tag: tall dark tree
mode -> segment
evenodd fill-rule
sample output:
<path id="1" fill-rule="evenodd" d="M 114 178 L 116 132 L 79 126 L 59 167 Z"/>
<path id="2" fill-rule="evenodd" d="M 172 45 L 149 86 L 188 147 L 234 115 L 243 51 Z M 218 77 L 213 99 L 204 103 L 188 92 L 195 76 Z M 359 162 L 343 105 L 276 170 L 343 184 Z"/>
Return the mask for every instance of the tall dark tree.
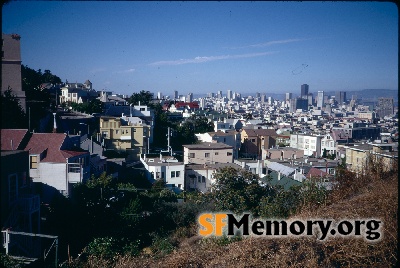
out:
<path id="1" fill-rule="evenodd" d="M 52 83 L 53 85 L 61 83 L 61 79 L 57 76 L 52 74 L 50 70 L 45 70 L 44 73 L 39 68 L 37 71 L 28 67 L 29 66 L 21 65 L 22 89 L 25 91 L 27 107 L 27 111 L 30 121 L 31 129 L 36 129 L 39 127 L 39 123 L 41 119 L 48 115 L 51 102 L 50 92 L 42 88 L 41 85 L 44 83 Z"/>

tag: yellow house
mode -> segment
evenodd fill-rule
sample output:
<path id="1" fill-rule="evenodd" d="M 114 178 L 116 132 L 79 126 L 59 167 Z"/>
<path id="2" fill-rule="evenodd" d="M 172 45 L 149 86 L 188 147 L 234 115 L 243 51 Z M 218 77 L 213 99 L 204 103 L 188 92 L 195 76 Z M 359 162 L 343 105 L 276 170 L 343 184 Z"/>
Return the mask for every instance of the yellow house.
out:
<path id="1" fill-rule="evenodd" d="M 123 118 L 111 117 L 100 117 L 100 133 L 104 141 L 104 145 L 107 150 L 125 151 L 129 154 L 129 158 L 137 160 L 140 159 L 140 154 L 146 153 L 149 147 L 150 127 L 144 123 L 139 119 L 135 121 L 133 120 L 124 120 Z"/>
<path id="2" fill-rule="evenodd" d="M 355 147 L 345 146 L 346 150 L 346 164 L 349 170 L 361 174 L 366 170 L 368 163 L 368 158 L 372 156 L 372 160 L 376 161 L 380 161 L 381 165 L 382 171 L 390 170 L 394 164 L 394 163 L 398 161 L 398 156 L 397 152 L 394 152 L 390 144 L 361 144 L 363 145 L 353 146 Z"/>

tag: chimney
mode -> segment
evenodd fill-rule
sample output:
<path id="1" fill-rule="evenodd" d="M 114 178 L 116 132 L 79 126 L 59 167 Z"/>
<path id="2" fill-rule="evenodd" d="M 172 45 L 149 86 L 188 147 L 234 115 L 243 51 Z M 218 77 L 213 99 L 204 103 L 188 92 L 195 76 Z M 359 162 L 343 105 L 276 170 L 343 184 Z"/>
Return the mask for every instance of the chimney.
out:
<path id="1" fill-rule="evenodd" d="M 57 129 L 56 120 L 56 113 L 53 113 L 54 120 L 53 127 L 53 133 L 56 133 Z"/>

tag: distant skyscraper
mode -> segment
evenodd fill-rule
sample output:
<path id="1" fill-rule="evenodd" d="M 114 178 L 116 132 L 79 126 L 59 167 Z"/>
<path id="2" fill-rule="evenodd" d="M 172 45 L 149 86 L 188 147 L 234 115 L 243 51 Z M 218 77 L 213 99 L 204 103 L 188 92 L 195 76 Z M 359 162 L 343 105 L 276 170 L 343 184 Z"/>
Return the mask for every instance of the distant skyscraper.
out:
<path id="1" fill-rule="evenodd" d="M 383 97 L 378 99 L 377 109 L 376 110 L 379 117 L 382 118 L 386 116 L 393 115 L 394 113 L 394 102 L 393 98 L 383 98 Z"/>
<path id="2" fill-rule="evenodd" d="M 217 95 L 219 95 L 216 97 L 221 98 L 222 98 L 222 91 L 218 91 Z"/>
<path id="3" fill-rule="evenodd" d="M 341 105 L 347 101 L 346 98 L 346 92 L 344 91 L 337 91 L 336 94 L 335 98 L 339 105 Z"/>
<path id="4" fill-rule="evenodd" d="M 178 99 L 179 98 L 178 91 L 175 90 L 174 93 L 174 99 Z"/>
<path id="5" fill-rule="evenodd" d="M 311 105 L 312 107 L 313 103 L 313 94 L 311 93 L 309 93 L 307 97 L 308 97 L 308 105 Z"/>
<path id="6" fill-rule="evenodd" d="M 302 109 L 304 111 L 308 111 L 308 100 L 306 99 L 301 98 L 297 98 L 296 101 L 296 110 L 298 109 Z"/>
<path id="7" fill-rule="evenodd" d="M 160 92 L 157 93 L 157 97 L 160 101 L 162 98 L 162 93 Z"/>
<path id="8" fill-rule="evenodd" d="M 261 95 L 258 91 L 256 94 L 256 98 L 262 97 L 261 96 Z"/>
<path id="9" fill-rule="evenodd" d="M 317 98 L 317 106 L 318 108 L 322 108 L 324 103 L 324 91 L 318 91 Z"/>
<path id="10" fill-rule="evenodd" d="M 233 96 L 232 95 L 232 91 L 231 90 L 227 90 L 227 98 L 230 100 L 232 100 Z"/>
<path id="11" fill-rule="evenodd" d="M 193 93 L 189 93 L 187 96 L 186 102 L 187 101 L 188 102 L 192 102 L 193 100 Z"/>
<path id="12" fill-rule="evenodd" d="M 263 104 L 266 100 L 266 94 L 261 94 L 261 101 Z"/>
<path id="13" fill-rule="evenodd" d="M 204 98 L 200 98 L 199 103 L 200 108 L 203 109 L 205 108 L 205 99 Z"/>
<path id="14" fill-rule="evenodd" d="M 308 84 L 304 84 L 302 85 L 301 86 L 301 96 L 299 97 L 303 98 L 307 98 L 309 90 L 309 86 Z"/>
<path id="15" fill-rule="evenodd" d="M 292 93 L 285 93 L 285 101 L 290 101 L 288 100 L 292 99 Z"/>

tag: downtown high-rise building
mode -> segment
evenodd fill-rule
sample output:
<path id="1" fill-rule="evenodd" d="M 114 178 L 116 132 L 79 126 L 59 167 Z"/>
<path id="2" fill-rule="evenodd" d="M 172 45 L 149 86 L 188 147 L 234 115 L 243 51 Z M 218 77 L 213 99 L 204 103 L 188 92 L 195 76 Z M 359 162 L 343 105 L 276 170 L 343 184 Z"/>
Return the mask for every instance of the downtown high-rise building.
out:
<path id="1" fill-rule="evenodd" d="M 378 117 L 382 118 L 386 116 L 389 116 L 394 114 L 394 99 L 392 98 L 386 98 L 382 97 L 378 99 L 378 103 L 376 109 L 376 110 Z"/>
<path id="2" fill-rule="evenodd" d="M 227 90 L 227 98 L 230 100 L 234 99 L 233 98 L 232 91 L 231 90 Z"/>
<path id="3" fill-rule="evenodd" d="M 222 98 L 222 91 L 218 91 L 217 94 L 217 96 L 218 98 Z"/>
<path id="4" fill-rule="evenodd" d="M 292 99 L 292 93 L 285 93 L 285 101 L 290 101 L 288 100 Z"/>
<path id="5" fill-rule="evenodd" d="M 189 93 L 187 96 L 187 97 L 186 101 L 189 102 L 193 102 L 193 93 Z"/>
<path id="6" fill-rule="evenodd" d="M 303 98 L 307 98 L 309 90 L 309 86 L 308 84 L 304 84 L 302 85 L 301 86 L 301 93 L 300 97 Z"/>
<path id="7" fill-rule="evenodd" d="M 335 98 L 339 105 L 340 105 L 344 104 L 347 100 L 346 99 L 346 92 L 344 91 L 337 91 L 336 94 Z"/>
<path id="8" fill-rule="evenodd" d="M 162 98 L 163 97 L 161 92 L 158 92 L 157 95 L 157 99 L 161 100 Z"/>
<path id="9" fill-rule="evenodd" d="M 324 91 L 318 91 L 317 96 L 317 106 L 318 108 L 322 108 L 325 101 L 324 100 Z"/>
<path id="10" fill-rule="evenodd" d="M 178 91 L 175 90 L 174 93 L 174 98 L 175 100 L 179 99 Z"/>

